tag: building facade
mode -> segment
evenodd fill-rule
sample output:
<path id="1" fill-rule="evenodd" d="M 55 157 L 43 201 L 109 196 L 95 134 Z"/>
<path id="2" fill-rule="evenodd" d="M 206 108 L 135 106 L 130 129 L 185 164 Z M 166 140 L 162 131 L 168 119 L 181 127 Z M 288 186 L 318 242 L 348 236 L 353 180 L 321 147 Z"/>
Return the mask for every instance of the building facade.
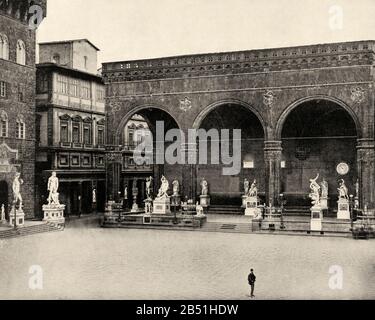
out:
<path id="1" fill-rule="evenodd" d="M 37 155 L 36 159 L 39 207 L 45 203 L 48 193 L 46 189 L 47 181 L 52 171 L 56 171 L 60 181 L 59 189 L 61 202 L 66 204 L 66 215 L 85 213 L 90 213 L 97 210 L 104 210 L 106 189 L 105 180 L 105 139 L 106 135 L 105 98 L 104 86 L 101 77 L 97 75 L 96 68 L 90 66 L 89 61 L 97 61 L 97 53 L 98 49 L 87 40 L 74 40 L 63 42 L 42 44 L 40 48 L 40 62 L 37 66 L 37 94 L 36 98 L 37 110 Z"/>
<path id="2" fill-rule="evenodd" d="M 7 217 L 11 208 L 13 195 L 12 186 L 15 172 L 19 172 L 24 183 L 21 190 L 24 211 L 27 218 L 33 218 L 35 214 L 35 114 L 35 87 L 36 79 L 35 56 L 35 30 L 29 27 L 29 9 L 31 5 L 37 4 L 42 8 L 44 17 L 46 13 L 46 1 L 33 1 L 22 0 L 18 1 L 0 1 L 0 206 L 4 205 Z"/>
<path id="3" fill-rule="evenodd" d="M 157 189 L 162 173 L 170 180 L 180 180 L 182 196 L 197 199 L 200 192 L 200 181 L 204 178 L 209 181 L 212 204 L 232 203 L 240 206 L 244 178 L 257 179 L 262 202 L 277 204 L 282 193 L 285 197 L 288 205 L 302 208 L 311 206 L 309 196 L 309 179 L 316 177 L 317 173 L 329 183 L 330 208 L 337 208 L 337 189 L 339 180 L 344 178 L 351 194 L 355 192 L 354 184 L 359 183 L 361 205 L 375 206 L 374 152 L 374 73 L 375 41 L 353 42 L 211 54 L 194 55 L 135 61 L 104 63 L 102 72 L 107 92 L 107 121 L 108 125 L 107 182 L 109 196 L 116 198 L 121 186 L 121 173 L 125 154 L 122 148 L 124 126 L 135 113 L 147 119 L 152 132 L 157 120 L 164 121 L 165 129 L 178 128 L 188 136 L 188 129 L 241 129 L 241 171 L 234 175 L 222 175 L 223 164 L 205 164 L 155 165 L 153 170 Z M 182 144 L 182 149 L 188 156 L 198 153 L 200 141 Z"/>

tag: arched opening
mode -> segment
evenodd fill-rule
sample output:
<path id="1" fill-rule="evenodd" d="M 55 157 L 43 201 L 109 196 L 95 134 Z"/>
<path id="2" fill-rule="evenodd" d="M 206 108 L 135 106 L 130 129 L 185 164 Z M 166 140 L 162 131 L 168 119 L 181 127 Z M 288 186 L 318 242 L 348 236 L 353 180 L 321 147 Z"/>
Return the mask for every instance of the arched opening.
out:
<path id="1" fill-rule="evenodd" d="M 315 178 L 319 172 L 320 177 L 318 183 L 324 178 L 329 184 L 329 207 L 330 211 L 337 209 L 337 188 L 339 179 L 344 179 L 350 192 L 354 192 L 354 185 L 358 177 L 356 159 L 356 148 L 358 136 L 356 123 L 350 113 L 334 101 L 315 99 L 303 102 L 293 108 L 285 118 L 281 133 L 283 153 L 282 157 L 281 190 L 285 195 L 288 208 L 307 212 L 311 206 L 311 201 L 308 196 L 310 191 L 309 186 L 309 179 Z M 349 167 L 349 172 L 343 175 L 339 174 L 336 169 L 339 163 L 346 163 Z"/>
<path id="2" fill-rule="evenodd" d="M 170 183 L 176 178 L 182 184 L 182 172 L 181 167 L 177 164 L 170 164 L 166 162 L 160 164 L 156 159 L 157 154 L 161 151 L 156 148 L 156 140 L 162 135 L 163 139 L 168 131 L 172 129 L 179 129 L 177 122 L 169 113 L 157 107 L 147 106 L 148 107 L 137 108 L 131 113 L 124 118 L 117 132 L 117 139 L 122 150 L 123 162 L 119 189 L 120 199 L 125 199 L 127 207 L 131 208 L 135 200 L 139 207 L 143 207 L 146 197 L 146 181 L 149 177 L 153 177 L 153 193 L 156 194 L 159 187 L 162 175 L 166 176 Z M 146 141 L 152 141 L 153 147 L 153 158 L 152 163 L 148 163 L 138 164 L 134 156 L 134 152 L 139 145 Z M 164 141 L 164 152 L 172 142 L 168 142 Z M 163 123 L 163 127 L 157 127 L 157 122 Z M 156 130 L 164 130 L 157 134 Z"/>
<path id="3" fill-rule="evenodd" d="M 223 168 L 228 166 L 222 163 L 221 153 L 219 164 L 212 164 L 212 151 L 211 147 L 214 142 L 213 137 L 209 135 L 207 140 L 207 164 L 199 164 L 197 170 L 197 190 L 200 191 L 200 182 L 204 178 L 209 182 L 209 192 L 211 196 L 211 204 L 214 206 L 225 206 L 229 205 L 241 208 L 241 197 L 243 193 L 243 183 L 245 178 L 251 181 L 257 179 L 259 194 L 263 202 L 265 197 L 265 177 L 264 154 L 264 129 L 260 120 L 257 115 L 246 106 L 238 103 L 223 103 L 212 108 L 201 120 L 197 125 L 198 128 L 203 129 L 207 132 L 212 129 L 218 130 L 220 145 L 220 153 L 222 148 L 222 143 L 226 138 L 222 133 L 222 129 L 229 129 L 229 154 L 239 160 L 239 172 L 232 175 L 223 175 Z M 240 150 L 239 154 L 233 154 L 233 145 L 234 141 L 233 130 L 238 128 L 241 132 Z M 198 149 L 202 141 L 198 140 Z"/>
<path id="4" fill-rule="evenodd" d="M 2 207 L 4 204 L 5 216 L 7 219 L 8 217 L 8 195 L 9 197 L 8 190 L 8 183 L 5 181 L 0 181 L 0 212 L 1 214 Z"/>

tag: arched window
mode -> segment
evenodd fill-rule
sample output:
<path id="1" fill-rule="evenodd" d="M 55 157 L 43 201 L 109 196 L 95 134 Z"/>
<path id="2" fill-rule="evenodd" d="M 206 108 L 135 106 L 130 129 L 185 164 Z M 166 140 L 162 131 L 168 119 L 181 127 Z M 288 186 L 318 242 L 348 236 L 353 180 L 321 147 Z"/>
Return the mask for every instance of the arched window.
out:
<path id="1" fill-rule="evenodd" d="M 0 34 L 0 58 L 2 59 L 9 60 L 9 42 L 7 36 L 3 34 Z"/>
<path id="2" fill-rule="evenodd" d="M 24 117 L 21 115 L 20 114 L 17 118 L 16 125 L 16 132 L 18 140 L 19 139 L 25 139 L 26 134 L 25 130 L 25 126 Z"/>
<path id="3" fill-rule="evenodd" d="M 5 111 L 1 111 L 0 118 L 0 137 L 8 137 L 8 117 L 6 112 Z"/>
<path id="4" fill-rule="evenodd" d="M 26 48 L 25 44 L 22 40 L 18 40 L 17 45 L 17 57 L 16 61 L 17 63 L 22 65 L 26 65 Z"/>
<path id="5" fill-rule="evenodd" d="M 60 64 L 60 55 L 58 54 L 54 54 L 52 58 L 52 62 L 56 64 Z"/>

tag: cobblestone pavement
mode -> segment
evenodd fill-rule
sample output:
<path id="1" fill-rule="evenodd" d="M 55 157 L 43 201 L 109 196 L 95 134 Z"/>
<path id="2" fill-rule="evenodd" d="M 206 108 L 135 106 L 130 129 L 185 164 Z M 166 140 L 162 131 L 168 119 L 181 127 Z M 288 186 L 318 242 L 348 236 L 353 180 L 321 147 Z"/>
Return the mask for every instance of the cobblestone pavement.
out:
<path id="1" fill-rule="evenodd" d="M 0 242 L 1 259 L 0 264 L 0 299 L 249 299 L 248 294 L 247 276 L 250 267 L 254 267 L 257 278 L 256 299 L 375 299 L 375 241 L 358 241 L 342 238 L 327 238 L 233 234 L 147 230 L 101 229 L 93 225 L 82 228 L 67 228 L 64 232 L 36 235 L 32 237 L 4 240 Z M 332 290 L 329 285 L 330 277 L 329 268 L 336 265 L 343 270 L 343 290 Z M 29 284 L 35 274 L 29 274 L 31 266 L 40 266 L 43 273 L 43 289 L 31 290 Z"/>

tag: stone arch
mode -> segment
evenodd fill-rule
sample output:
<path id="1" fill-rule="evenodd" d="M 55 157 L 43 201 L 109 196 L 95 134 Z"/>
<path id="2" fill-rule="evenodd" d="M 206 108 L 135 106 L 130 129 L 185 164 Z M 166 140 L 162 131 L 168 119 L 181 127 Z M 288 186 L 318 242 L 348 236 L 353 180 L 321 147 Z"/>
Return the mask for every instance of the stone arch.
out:
<path id="1" fill-rule="evenodd" d="M 245 108 L 254 114 L 260 122 L 263 129 L 265 140 L 267 140 L 268 133 L 267 132 L 266 128 L 267 128 L 265 120 L 263 118 L 259 112 L 251 105 L 243 101 L 235 99 L 224 99 L 226 100 L 221 100 L 213 103 L 204 108 L 198 115 L 194 120 L 192 128 L 195 129 L 199 129 L 203 121 L 207 116 L 208 114 L 218 107 L 227 104 L 239 105 Z"/>
<path id="2" fill-rule="evenodd" d="M 131 117 L 143 110 L 150 109 L 156 109 L 164 112 L 170 116 L 175 122 L 177 125 L 178 129 L 181 129 L 181 126 L 175 116 L 171 114 L 171 113 L 168 109 L 163 106 L 155 104 L 143 104 L 145 105 L 140 105 L 133 108 L 124 115 L 123 115 L 121 120 L 119 124 L 116 129 L 114 138 L 115 144 L 119 144 L 119 143 L 121 139 L 120 138 L 127 122 L 131 119 Z"/>
<path id="3" fill-rule="evenodd" d="M 337 98 L 331 96 L 323 95 L 314 95 L 316 96 L 311 96 L 300 99 L 296 101 L 291 104 L 286 108 L 278 119 L 275 131 L 275 140 L 281 140 L 282 133 L 285 122 L 290 113 L 296 108 L 302 104 L 306 102 L 317 100 L 326 100 L 335 103 L 344 109 L 351 117 L 355 125 L 358 137 L 361 138 L 362 134 L 362 127 L 358 118 L 358 117 L 351 107 L 341 100 Z"/>

